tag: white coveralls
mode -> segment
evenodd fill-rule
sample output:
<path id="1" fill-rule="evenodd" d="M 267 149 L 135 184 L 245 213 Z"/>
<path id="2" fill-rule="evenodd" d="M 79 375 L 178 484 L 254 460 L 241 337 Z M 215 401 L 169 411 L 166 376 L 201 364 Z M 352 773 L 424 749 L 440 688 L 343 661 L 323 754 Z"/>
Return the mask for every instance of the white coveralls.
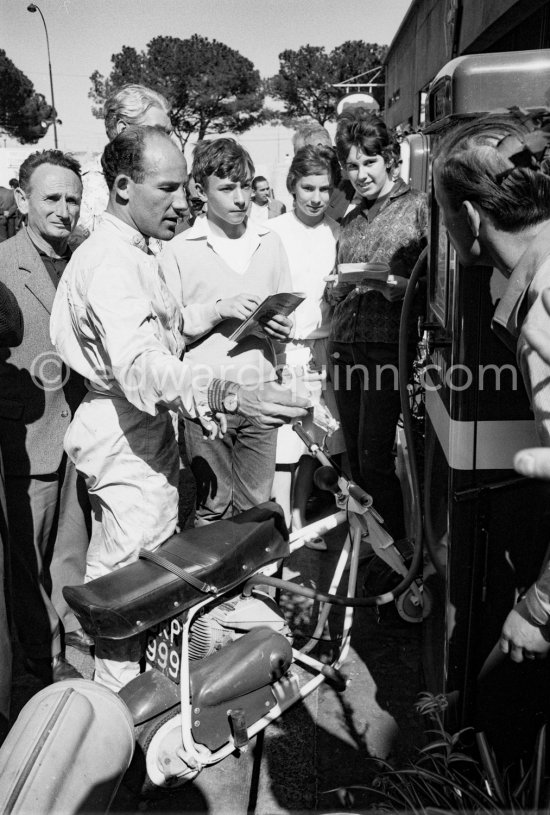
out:
<path id="1" fill-rule="evenodd" d="M 155 256 L 149 252 L 145 237 L 111 214 L 105 214 L 100 225 L 75 253 L 65 271 L 57 291 L 51 318 L 51 339 L 64 362 L 86 378 L 89 392 L 79 407 L 65 437 L 65 450 L 86 480 L 94 512 L 94 528 L 87 559 L 86 580 L 97 578 L 137 559 L 140 548 L 155 549 L 174 532 L 177 519 L 179 458 L 170 409 L 194 417 L 207 415 L 206 381 L 193 383 L 191 365 L 181 360 L 184 348 L 181 311 L 164 282 Z M 115 650 L 96 655 L 95 680 L 116 691 L 139 673 L 139 650 L 135 643 L 124 651 L 117 642 Z"/>

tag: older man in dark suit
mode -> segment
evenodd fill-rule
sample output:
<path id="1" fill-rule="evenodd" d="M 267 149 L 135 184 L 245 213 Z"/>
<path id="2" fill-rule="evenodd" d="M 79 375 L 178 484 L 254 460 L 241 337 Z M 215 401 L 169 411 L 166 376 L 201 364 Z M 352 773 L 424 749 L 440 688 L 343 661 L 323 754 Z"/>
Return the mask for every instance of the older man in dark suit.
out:
<path id="1" fill-rule="evenodd" d="M 85 392 L 83 380 L 65 367 L 56 353 L 49 338 L 50 313 L 58 282 L 71 255 L 66 242 L 78 218 L 82 189 L 79 163 L 56 149 L 32 154 L 20 167 L 20 186 L 15 193 L 19 210 L 27 216 L 27 226 L 0 246 L 0 279 L 15 297 L 23 317 L 24 329 L 21 345 L 0 350 L 0 446 L 4 462 L 12 573 L 14 619 L 28 668 L 47 682 L 79 676 L 64 657 L 64 642 L 88 651 L 92 645 L 63 599 L 62 586 L 83 581 L 90 517 L 86 488 L 63 450 L 63 438 L 73 415 Z"/>

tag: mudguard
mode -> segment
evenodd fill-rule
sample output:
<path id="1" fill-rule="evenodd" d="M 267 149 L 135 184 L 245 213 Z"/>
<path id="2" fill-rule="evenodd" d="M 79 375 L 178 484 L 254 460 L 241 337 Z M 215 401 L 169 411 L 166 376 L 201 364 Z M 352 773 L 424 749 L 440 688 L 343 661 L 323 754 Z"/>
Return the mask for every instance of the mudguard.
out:
<path id="1" fill-rule="evenodd" d="M 138 726 L 162 714 L 171 708 L 179 705 L 181 700 L 179 686 L 159 671 L 155 669 L 147 670 L 125 685 L 118 694 L 128 708 L 132 716 L 134 725 Z"/>
<path id="2" fill-rule="evenodd" d="M 130 712 L 115 693 L 89 680 L 75 679 L 56 683 L 39 692 L 25 705 L 0 750 L 0 812 L 15 815 L 51 815 L 70 815 L 83 812 L 106 812 L 131 761 L 134 750 L 134 729 Z"/>

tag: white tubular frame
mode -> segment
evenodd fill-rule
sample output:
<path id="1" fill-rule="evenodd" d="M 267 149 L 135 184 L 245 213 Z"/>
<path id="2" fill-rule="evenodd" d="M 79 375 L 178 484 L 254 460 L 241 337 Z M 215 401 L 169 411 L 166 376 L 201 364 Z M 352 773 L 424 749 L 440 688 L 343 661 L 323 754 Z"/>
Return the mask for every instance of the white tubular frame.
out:
<path id="1" fill-rule="evenodd" d="M 349 495 L 347 478 L 340 476 L 338 480 L 339 492 L 336 497 L 338 511 L 291 534 L 289 541 L 290 554 L 295 552 L 315 536 L 322 535 L 348 522 L 349 530 L 337 563 L 328 592 L 335 595 L 349 560 L 349 573 L 346 596 L 353 599 L 356 595 L 356 589 L 360 549 L 362 535 L 369 532 L 368 517 L 370 512 L 375 520 L 382 521 L 370 504 L 362 505 Z M 346 606 L 338 656 L 330 666 L 308 655 L 320 640 L 332 607 L 330 603 L 320 602 L 318 621 L 310 638 L 300 650 L 292 649 L 293 661 L 318 673 L 299 687 L 296 675 L 290 672 L 272 685 L 274 696 L 280 699 L 267 713 L 247 728 L 247 737 L 251 739 L 298 701 L 303 700 L 325 681 L 327 668 L 337 669 L 342 665 L 349 651 L 354 608 Z M 198 612 L 205 606 L 215 601 L 216 597 L 209 596 L 191 609 L 183 626 L 180 668 L 180 686 L 181 708 L 180 720 L 183 754 L 179 756 L 191 766 L 199 769 L 221 761 L 237 749 L 232 738 L 222 747 L 214 751 L 195 742 L 192 731 L 193 713 L 191 704 L 188 643 L 190 626 Z M 331 462 L 317 444 L 311 444 L 310 451 L 322 464 L 331 466 Z M 373 541 L 373 549 L 376 554 L 386 560 L 384 548 L 394 549 L 392 537 L 388 536 L 382 548 Z M 256 574 L 273 574 L 276 569 L 275 563 L 257 570 Z M 390 593 L 377 598 L 381 604 L 392 600 L 394 596 Z M 288 693 L 288 685 L 297 682 L 293 693 Z"/>
<path id="2" fill-rule="evenodd" d="M 193 738 L 192 726 L 194 714 L 190 700 L 189 630 L 197 614 L 217 598 L 209 596 L 190 609 L 182 626 L 182 639 L 180 663 L 180 689 L 181 709 L 180 720 L 181 738 L 186 762 L 201 769 L 222 760 L 237 749 L 231 737 L 223 747 L 215 751 L 197 743 Z M 282 687 L 295 679 L 295 674 L 290 678 L 288 674 L 272 686 L 276 697 L 280 699 L 266 714 L 247 728 L 247 736 L 251 739 L 298 701 L 303 700 L 325 681 L 322 671 L 327 668 L 326 664 L 308 655 L 320 637 L 330 613 L 331 604 L 321 603 L 319 619 L 311 638 L 301 650 L 293 649 L 293 661 L 318 672 L 290 695 L 286 689 L 286 698 L 282 698 Z M 362 528 L 359 524 L 354 524 L 353 541 L 351 531 L 347 536 L 328 591 L 335 594 L 351 554 L 351 558 L 347 597 L 354 597 L 355 593 Z M 289 537 L 290 551 L 294 552 L 302 547 L 306 541 L 319 534 L 325 534 L 348 521 L 348 512 L 340 510 L 299 530 Z M 346 607 L 339 657 L 328 667 L 339 668 L 348 653 L 354 608 Z"/>

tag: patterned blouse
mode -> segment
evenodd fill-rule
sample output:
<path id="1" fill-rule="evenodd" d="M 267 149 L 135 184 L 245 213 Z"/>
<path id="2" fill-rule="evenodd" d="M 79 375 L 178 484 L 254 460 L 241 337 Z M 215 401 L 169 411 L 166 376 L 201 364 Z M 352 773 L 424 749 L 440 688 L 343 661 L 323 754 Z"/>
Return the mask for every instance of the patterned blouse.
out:
<path id="1" fill-rule="evenodd" d="M 385 262 L 389 264 L 392 274 L 409 278 L 414 265 L 426 243 L 427 217 L 427 197 L 425 193 L 411 189 L 403 180 L 398 179 L 390 193 L 378 207 L 376 203 L 370 210 L 360 205 L 343 219 L 338 251 L 338 263 Z M 402 301 L 390 302 L 379 292 L 373 290 L 361 294 L 353 284 L 342 284 L 338 289 L 346 288 L 350 291 L 345 298 L 336 304 L 333 316 L 330 337 L 332 341 L 345 343 L 362 342 L 398 343 Z M 417 291 L 410 324 L 410 338 L 413 342 L 416 337 L 416 319 L 422 312 L 423 296 Z M 332 285 L 326 291 L 330 303 Z"/>

